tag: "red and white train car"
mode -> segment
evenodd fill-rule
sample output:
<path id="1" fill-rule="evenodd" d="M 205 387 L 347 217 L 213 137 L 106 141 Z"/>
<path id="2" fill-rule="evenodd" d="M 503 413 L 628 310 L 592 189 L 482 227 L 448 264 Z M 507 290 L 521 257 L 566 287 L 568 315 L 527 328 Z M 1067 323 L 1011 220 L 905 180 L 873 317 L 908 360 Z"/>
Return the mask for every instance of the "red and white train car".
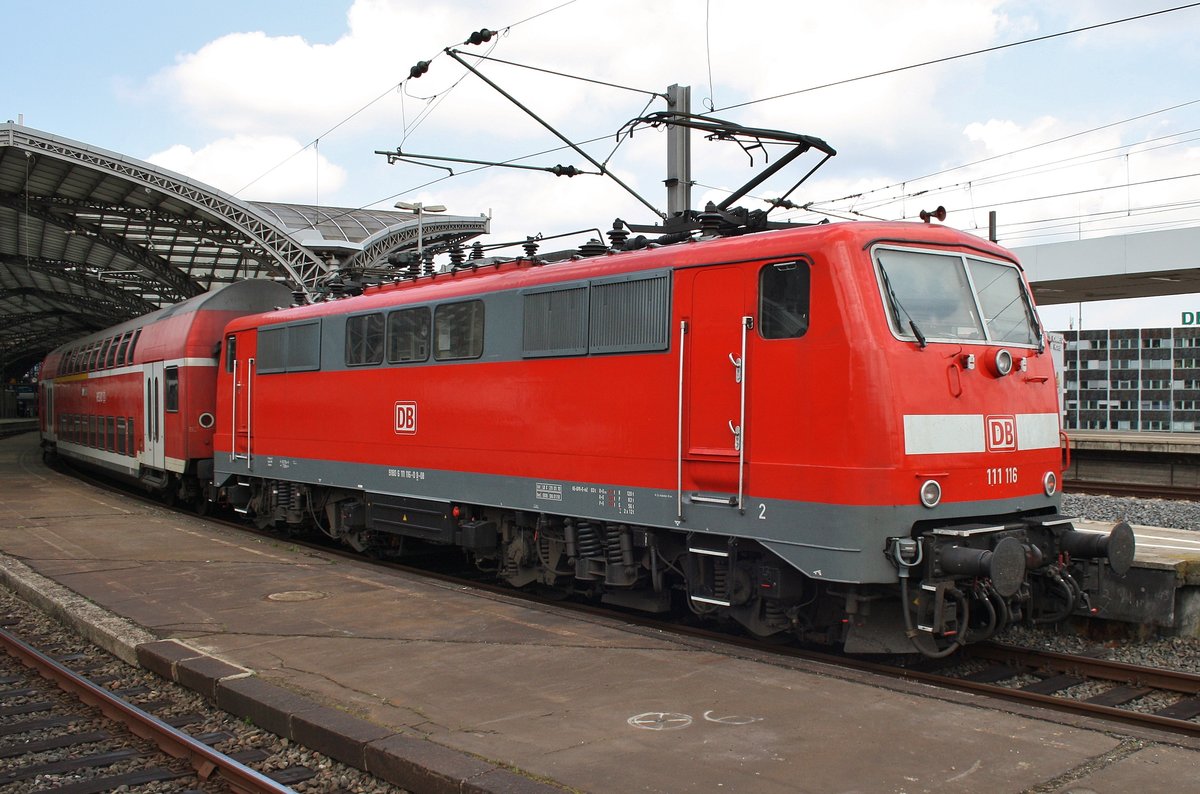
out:
<path id="1" fill-rule="evenodd" d="M 224 326 L 234 318 L 291 302 L 291 293 L 282 283 L 247 280 L 213 291 L 75 341 L 50 353 L 43 363 L 38 391 L 44 453 L 74 459 L 126 478 L 137 480 L 154 490 L 177 494 L 169 487 L 200 477 L 211 478 L 212 438 L 215 422 L 215 373 Z"/>

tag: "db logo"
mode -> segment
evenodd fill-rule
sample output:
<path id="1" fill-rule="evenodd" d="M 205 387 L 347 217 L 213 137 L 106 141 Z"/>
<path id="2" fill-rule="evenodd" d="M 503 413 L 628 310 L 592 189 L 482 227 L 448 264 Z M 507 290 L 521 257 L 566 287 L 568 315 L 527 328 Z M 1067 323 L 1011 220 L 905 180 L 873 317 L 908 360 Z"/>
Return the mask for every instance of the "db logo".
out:
<path id="1" fill-rule="evenodd" d="M 396 434 L 415 434 L 417 430 L 417 404 L 414 402 L 395 402 L 395 411 L 394 425 Z"/>
<path id="2" fill-rule="evenodd" d="M 1016 425 L 1014 415 L 986 417 L 986 438 L 988 451 L 1015 451 L 1017 447 Z"/>

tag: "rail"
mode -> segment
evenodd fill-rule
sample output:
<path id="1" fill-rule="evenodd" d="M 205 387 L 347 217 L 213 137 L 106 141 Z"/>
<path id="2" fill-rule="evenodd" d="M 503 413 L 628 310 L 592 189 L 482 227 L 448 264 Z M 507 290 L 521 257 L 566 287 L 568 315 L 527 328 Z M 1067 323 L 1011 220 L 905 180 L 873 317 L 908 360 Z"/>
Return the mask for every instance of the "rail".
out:
<path id="1" fill-rule="evenodd" d="M 91 682 L 0 627 L 0 643 L 9 654 L 84 703 L 98 708 L 106 718 L 126 725 L 132 733 L 153 742 L 164 752 L 173 757 L 186 759 L 201 780 L 209 780 L 216 774 L 235 792 L 242 794 L 286 794 L 293 790 L 222 754 Z"/>

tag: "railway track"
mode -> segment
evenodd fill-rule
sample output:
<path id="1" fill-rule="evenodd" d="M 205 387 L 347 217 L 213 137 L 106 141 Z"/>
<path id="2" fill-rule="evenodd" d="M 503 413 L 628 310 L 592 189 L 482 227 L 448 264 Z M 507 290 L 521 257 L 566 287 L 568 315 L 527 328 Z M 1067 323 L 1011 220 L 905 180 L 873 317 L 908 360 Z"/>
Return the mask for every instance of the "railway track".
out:
<path id="1" fill-rule="evenodd" d="M 233 738 L 228 733 L 216 732 L 193 737 L 179 728 L 202 720 L 201 716 L 184 714 L 162 720 L 156 716 L 128 700 L 139 691 L 117 694 L 68 666 L 69 662 L 86 660 L 85 654 L 69 654 L 57 660 L 6 627 L 0 629 L 0 645 L 6 653 L 0 662 L 0 788 L 18 784 L 31 790 L 85 794 L 153 783 L 170 783 L 182 790 L 229 791 L 250 794 L 280 794 L 293 791 L 284 783 L 266 776 L 243 764 L 266 757 L 266 753 L 251 751 L 239 753 L 241 760 L 216 751 L 211 745 Z M 277 776 L 289 782 L 300 782 L 316 774 L 305 768 L 293 768 Z"/>
<path id="2" fill-rule="evenodd" d="M 1163 731 L 1200 738 L 1200 675 L 1123 663 L 1105 659 L 987 643 L 966 647 L 961 656 L 966 672 L 946 676 L 948 685 L 962 689 Z"/>
<path id="3" fill-rule="evenodd" d="M 1148 484 L 1105 482 L 1082 480 L 1066 480 L 1063 485 L 1063 492 L 1068 494 L 1095 495 L 1175 500 L 1180 501 L 1200 501 L 1200 488 L 1194 487 Z"/>

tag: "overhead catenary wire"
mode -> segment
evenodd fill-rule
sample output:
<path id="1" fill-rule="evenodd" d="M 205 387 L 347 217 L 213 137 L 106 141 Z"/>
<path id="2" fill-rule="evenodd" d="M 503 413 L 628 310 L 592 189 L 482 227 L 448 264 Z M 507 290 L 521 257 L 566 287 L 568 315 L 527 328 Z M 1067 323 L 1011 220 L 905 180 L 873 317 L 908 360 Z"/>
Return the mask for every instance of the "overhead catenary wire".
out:
<path id="1" fill-rule="evenodd" d="M 1114 159 L 1127 158 L 1132 154 L 1142 155 L 1168 148 L 1185 145 L 1200 140 L 1196 137 L 1183 138 L 1156 146 L 1147 146 L 1184 135 L 1189 135 L 1200 130 L 1192 129 L 1168 135 L 1095 151 L 999 173 L 973 178 L 968 180 L 876 199 L 868 202 L 855 202 L 851 210 L 861 214 L 869 210 L 876 210 L 921 196 L 937 196 L 963 190 L 970 192 L 975 188 L 995 186 L 1015 180 L 1047 175 L 1058 171 L 1095 165 Z M 826 206 L 826 202 L 816 201 L 805 205 L 809 210 L 818 211 L 837 208 Z M 844 208 L 840 211 L 852 211 Z"/>
<path id="2" fill-rule="evenodd" d="M 1075 223 L 1063 225 L 1037 233 L 1022 233 L 1001 235 L 1004 244 L 1010 246 L 1017 242 L 1047 238 L 1061 239 L 1067 234 L 1095 236 L 1115 230 L 1127 233 L 1155 230 L 1164 230 L 1186 228 L 1194 228 L 1200 221 L 1200 215 L 1168 221 L 1149 223 L 1140 223 L 1098 227 L 1081 227 Z M 982 232 L 987 230 L 981 229 L 968 229 L 964 231 Z"/>
<path id="3" fill-rule="evenodd" d="M 780 99 L 869 79 L 953 61 L 1044 41 L 1184 10 L 1200 7 L 1200 2 L 1197 2 L 1109 21 L 1059 32 L 943 57 L 822 84 L 780 94 L 730 105 L 709 111 L 715 113 Z"/>
<path id="4" fill-rule="evenodd" d="M 392 93 L 402 88 L 410 78 L 406 77 L 402 80 L 389 86 L 388 88 L 342 119 L 282 160 L 234 192 L 233 196 L 237 196 L 273 172 L 310 147 L 319 139 L 328 136 Z M 502 33 L 520 25 L 574 4 L 578 0 L 566 0 L 567 1 L 500 28 Z M 440 51 L 429 59 L 433 60 L 444 53 Z M 414 124 L 419 124 L 421 120 L 420 115 Z"/>
<path id="5" fill-rule="evenodd" d="M 1200 199 L 1153 205 L 1137 206 L 1116 210 L 1102 210 L 1089 213 L 1000 224 L 998 228 L 1006 231 L 1005 240 L 1024 239 L 1046 236 L 1061 236 L 1065 230 L 1078 230 L 1081 224 L 1089 224 L 1088 232 L 1097 232 L 1115 229 L 1147 228 L 1180 225 L 1188 221 L 1179 218 L 1148 224 L 1130 224 L 1121 221 L 1130 218 L 1141 218 L 1164 213 L 1178 213 L 1187 209 L 1200 208 Z M 978 225 L 964 229 L 968 231 L 983 231 L 983 227 Z"/>
<path id="6" fill-rule="evenodd" d="M 715 87 L 712 74 L 712 60 L 710 34 L 711 18 L 711 0 L 706 0 L 705 11 L 705 44 L 707 71 L 708 75 L 709 96 L 702 101 L 710 112 L 715 108 Z"/>
<path id="7" fill-rule="evenodd" d="M 1200 132 L 1198 128 L 1073 156 L 996 174 L 975 178 L 966 183 L 958 183 L 925 190 L 921 193 L 936 193 L 960 188 L 965 184 L 972 184 L 976 186 L 998 184 L 1016 179 L 1038 176 L 1084 165 L 1091 165 L 1118 158 L 1126 158 L 1131 154 L 1142 154 L 1195 142 L 1200 139 L 1196 137 L 1186 138 L 1157 146 L 1147 146 L 1147 144 L 1159 142 L 1180 136 Z M 901 200 L 900 196 L 878 201 L 874 206 L 881 206 Z"/>
<path id="8" fill-rule="evenodd" d="M 540 67 L 520 63 L 490 56 L 471 53 L 471 57 L 482 60 L 511 66 L 554 76 L 613 88 L 647 95 L 654 97 L 667 98 L 664 92 L 624 85 Z"/>
<path id="9" fill-rule="evenodd" d="M 997 160 L 1066 141 L 1180 109 L 1200 103 L 1200 99 L 1194 99 L 1094 127 L 1030 145 L 1014 150 L 982 158 L 963 164 L 946 168 L 917 177 L 911 178 L 832 199 L 822 200 L 814 203 L 824 204 L 861 198 L 871 194 L 919 182 L 923 180 Z M 911 197 L 918 194 L 910 194 Z"/>
<path id="10" fill-rule="evenodd" d="M 1053 194 L 1007 200 L 998 202 L 989 202 L 989 206 L 996 207 L 1062 198 L 1112 190 L 1122 190 L 1129 186 L 1136 187 L 1177 181 L 1185 179 L 1200 177 L 1200 172 L 1184 174 L 1145 180 L 1126 184 L 1124 183 Z M 969 208 L 958 207 L 953 209 L 948 208 L 947 212 L 964 211 Z M 912 216 L 904 215 L 902 219 L 908 219 Z"/>

